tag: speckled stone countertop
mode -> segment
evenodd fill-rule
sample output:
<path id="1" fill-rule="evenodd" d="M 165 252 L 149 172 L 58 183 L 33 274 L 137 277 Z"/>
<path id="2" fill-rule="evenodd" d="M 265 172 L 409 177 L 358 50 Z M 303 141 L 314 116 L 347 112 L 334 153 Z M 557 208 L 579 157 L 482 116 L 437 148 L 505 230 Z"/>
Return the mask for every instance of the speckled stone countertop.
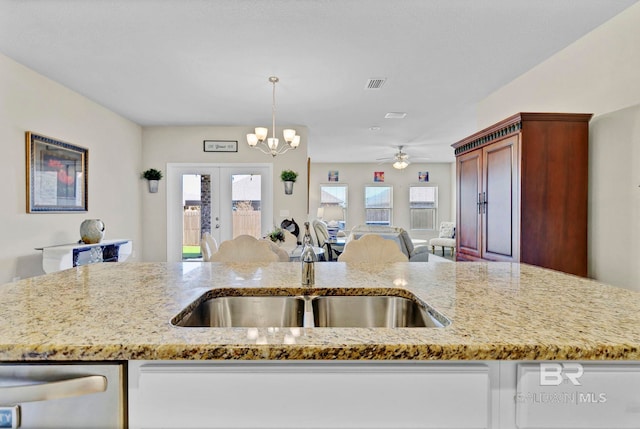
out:
<path id="1" fill-rule="evenodd" d="M 215 359 L 413 359 L 424 360 L 569 359 L 640 360 L 640 294 L 593 281 L 521 264 L 497 263 L 399 263 L 384 267 L 363 264 L 321 263 L 316 265 L 316 288 L 346 288 L 401 289 L 412 293 L 451 320 L 451 324 L 443 328 L 189 328 L 173 326 L 170 322 L 180 311 L 209 290 L 219 288 L 296 290 L 300 289 L 300 263 L 275 263 L 270 265 L 197 263 L 172 264 L 124 262 L 85 266 L 0 286 L 0 361 L 58 360 Z"/>

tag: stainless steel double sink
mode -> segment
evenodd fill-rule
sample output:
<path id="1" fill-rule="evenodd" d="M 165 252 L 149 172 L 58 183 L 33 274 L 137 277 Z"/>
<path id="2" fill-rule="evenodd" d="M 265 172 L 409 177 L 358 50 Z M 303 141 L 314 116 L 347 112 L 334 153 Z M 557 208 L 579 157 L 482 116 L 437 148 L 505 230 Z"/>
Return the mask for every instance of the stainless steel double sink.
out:
<path id="1" fill-rule="evenodd" d="M 402 290 L 381 291 L 362 289 L 339 289 L 339 294 L 331 289 L 319 289 L 312 292 L 324 292 L 324 294 L 305 295 L 293 291 L 289 293 L 278 290 L 276 295 L 267 293 L 262 289 L 256 292 L 244 291 L 242 295 L 228 296 L 222 291 L 206 293 L 188 306 L 171 320 L 172 325 L 184 327 L 324 327 L 335 328 L 339 327 L 360 328 L 424 328 L 443 327 L 451 324 L 447 318 L 409 292 Z M 237 291 L 228 291 L 232 294 Z"/>

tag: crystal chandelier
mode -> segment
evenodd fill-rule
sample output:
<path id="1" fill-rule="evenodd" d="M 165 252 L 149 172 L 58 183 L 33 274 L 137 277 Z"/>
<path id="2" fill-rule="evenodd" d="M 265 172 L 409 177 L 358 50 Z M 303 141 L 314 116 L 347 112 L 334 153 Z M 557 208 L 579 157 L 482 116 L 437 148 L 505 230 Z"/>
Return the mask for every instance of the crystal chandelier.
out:
<path id="1" fill-rule="evenodd" d="M 270 76 L 269 80 L 273 85 L 272 112 L 272 137 L 268 138 L 268 129 L 264 127 L 256 127 L 254 134 L 247 134 L 247 142 L 250 147 L 258 149 L 264 153 L 273 156 L 284 154 L 291 149 L 296 149 L 300 143 L 300 137 L 294 129 L 284 129 L 283 134 L 286 145 L 279 145 L 279 139 L 275 137 L 275 87 L 277 82 L 279 82 L 279 78 L 275 76 Z"/>

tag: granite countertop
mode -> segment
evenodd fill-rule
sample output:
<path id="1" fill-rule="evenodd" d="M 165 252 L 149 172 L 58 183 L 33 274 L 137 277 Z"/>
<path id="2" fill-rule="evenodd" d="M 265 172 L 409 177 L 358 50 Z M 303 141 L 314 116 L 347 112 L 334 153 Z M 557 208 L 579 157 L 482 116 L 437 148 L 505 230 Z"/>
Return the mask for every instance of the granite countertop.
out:
<path id="1" fill-rule="evenodd" d="M 410 359 L 426 360 L 567 359 L 640 360 L 640 294 L 594 281 L 522 264 L 500 263 L 397 263 L 385 267 L 365 264 L 316 263 L 316 288 L 402 289 L 412 293 L 451 320 L 451 324 L 443 328 L 186 328 L 171 325 L 170 320 L 184 308 L 207 291 L 218 288 L 251 289 L 300 289 L 300 263 L 247 264 L 187 263 L 124 263 L 88 265 L 0 286 L 0 361 L 60 360 L 213 359 Z"/>

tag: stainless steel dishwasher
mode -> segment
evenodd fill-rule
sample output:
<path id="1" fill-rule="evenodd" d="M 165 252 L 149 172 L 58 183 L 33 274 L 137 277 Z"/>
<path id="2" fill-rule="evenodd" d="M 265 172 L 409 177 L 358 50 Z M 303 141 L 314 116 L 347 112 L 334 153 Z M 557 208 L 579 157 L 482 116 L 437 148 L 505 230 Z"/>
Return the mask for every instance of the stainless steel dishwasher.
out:
<path id="1" fill-rule="evenodd" d="M 84 362 L 67 364 L 29 363 L 0 363 L 0 428 L 110 428 L 124 428 L 126 419 L 125 365 L 121 363 L 91 363 Z"/>

